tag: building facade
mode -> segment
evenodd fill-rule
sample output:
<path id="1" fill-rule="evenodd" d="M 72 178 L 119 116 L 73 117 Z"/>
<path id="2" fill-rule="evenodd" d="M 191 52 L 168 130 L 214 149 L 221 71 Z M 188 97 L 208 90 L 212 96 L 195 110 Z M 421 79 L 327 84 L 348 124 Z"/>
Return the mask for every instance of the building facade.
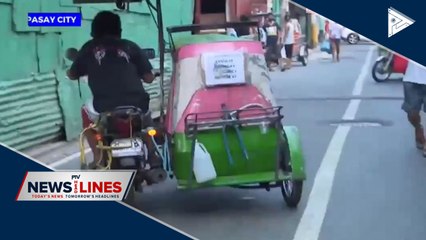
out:
<path id="1" fill-rule="evenodd" d="M 0 0 L 0 33 L 2 41 L 0 45 L 0 112 L 0 142 L 19 150 L 57 139 L 71 140 L 76 138 L 81 130 L 80 107 L 91 95 L 88 85 L 81 81 L 82 97 L 80 99 L 77 82 L 69 81 L 65 76 L 65 72 L 71 63 L 64 60 L 64 50 L 70 47 L 80 48 L 90 37 L 90 28 L 91 22 L 98 11 L 114 9 L 115 4 L 104 4 L 74 5 L 71 0 Z M 146 3 L 135 3 L 130 6 L 130 12 L 118 12 L 122 19 L 123 29 L 123 37 L 138 43 L 141 47 L 158 49 L 157 29 Z M 27 12 L 80 12 L 82 16 L 82 28 L 50 28 L 28 27 L 27 22 Z M 177 1 L 163 1 L 164 22 L 166 26 L 172 25 L 189 24 L 193 22 L 194 4 L 193 0 L 181 0 Z M 146 87 L 154 103 L 159 101 L 158 81 L 156 83 Z M 171 71 L 169 61 L 166 74 L 170 77 Z M 154 67 L 158 67 L 158 60 L 153 60 Z M 166 88 L 169 81 L 166 76 Z"/>

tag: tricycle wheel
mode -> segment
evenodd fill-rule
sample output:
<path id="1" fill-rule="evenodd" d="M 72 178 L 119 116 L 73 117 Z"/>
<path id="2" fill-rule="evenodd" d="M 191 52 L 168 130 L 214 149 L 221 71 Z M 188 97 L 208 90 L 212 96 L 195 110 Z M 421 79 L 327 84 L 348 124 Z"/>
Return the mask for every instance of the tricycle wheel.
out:
<path id="1" fill-rule="evenodd" d="M 306 56 L 301 56 L 301 62 L 303 66 L 307 66 L 308 61 L 308 57 Z"/>
<path id="2" fill-rule="evenodd" d="M 304 55 L 300 56 L 300 60 L 303 66 L 307 66 L 309 58 L 309 53 L 307 47 L 305 47 L 304 51 Z"/>
<path id="3" fill-rule="evenodd" d="M 298 205 L 301 199 L 303 187 L 303 181 L 297 180 L 285 180 L 280 183 L 280 185 L 281 191 L 284 199 L 288 207 L 292 208 L 296 208 Z"/>
<path id="4" fill-rule="evenodd" d="M 293 208 L 297 207 L 301 199 L 303 187 L 303 181 L 290 179 L 279 182 L 282 194 L 285 201 L 288 207 Z M 291 161 L 290 146 L 289 148 L 288 137 L 283 129 L 283 137 L 284 139 L 283 146 L 281 149 L 281 167 L 284 171 L 291 172 L 292 170 Z"/>
<path id="5" fill-rule="evenodd" d="M 385 63 L 388 61 L 386 58 L 382 58 L 381 60 L 375 62 L 372 69 L 372 75 L 373 79 L 377 82 L 383 82 L 389 79 L 391 74 L 391 72 L 385 69 L 384 68 Z"/>

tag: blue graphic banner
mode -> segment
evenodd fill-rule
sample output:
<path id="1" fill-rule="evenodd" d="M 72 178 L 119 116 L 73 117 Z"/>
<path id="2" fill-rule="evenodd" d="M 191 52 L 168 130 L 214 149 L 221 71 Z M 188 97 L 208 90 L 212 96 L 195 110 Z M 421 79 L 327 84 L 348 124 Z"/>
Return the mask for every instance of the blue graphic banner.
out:
<path id="1" fill-rule="evenodd" d="M 426 65 L 426 55 L 424 50 L 425 44 L 426 14 L 425 10 L 426 2 L 422 1 L 378 0 L 360 0 L 353 2 L 349 1 L 327 0 L 316 1 L 310 0 L 294 0 L 293 2 L 321 15 L 346 27 L 399 54 L 415 61 L 422 65 Z"/>
<path id="2" fill-rule="evenodd" d="M 81 13 L 39 13 L 31 12 L 33 13 L 28 13 L 28 26 L 33 27 L 80 27 L 82 23 L 82 18 Z"/>
<path id="3" fill-rule="evenodd" d="M 163 239 L 186 240 L 191 238 L 145 215 L 117 202 L 105 201 L 39 201 L 35 202 L 29 201 L 15 201 L 24 178 L 29 171 L 37 172 L 52 171 L 52 170 L 20 154 L 0 145 L 0 156 L 3 171 L 0 178 L 3 184 L 0 196 L 0 219 L 2 223 L 2 233 L 3 239 L 8 236 L 14 236 L 19 239 L 29 239 L 38 236 L 43 239 L 127 239 L 131 238 L 150 239 Z"/>

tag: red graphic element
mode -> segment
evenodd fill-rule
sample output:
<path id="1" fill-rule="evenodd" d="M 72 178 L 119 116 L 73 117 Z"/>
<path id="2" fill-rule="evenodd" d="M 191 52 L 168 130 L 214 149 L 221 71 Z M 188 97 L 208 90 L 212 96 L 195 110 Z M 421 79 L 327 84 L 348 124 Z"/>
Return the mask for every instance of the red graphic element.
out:
<path id="1" fill-rule="evenodd" d="M 74 193 L 78 193 L 78 182 L 76 179 L 74 182 Z"/>
<path id="2" fill-rule="evenodd" d="M 19 201 L 18 200 L 20 193 L 21 192 L 25 181 L 28 175 L 28 171 L 27 171 L 22 182 L 18 192 L 16 196 L 15 201 Z"/>

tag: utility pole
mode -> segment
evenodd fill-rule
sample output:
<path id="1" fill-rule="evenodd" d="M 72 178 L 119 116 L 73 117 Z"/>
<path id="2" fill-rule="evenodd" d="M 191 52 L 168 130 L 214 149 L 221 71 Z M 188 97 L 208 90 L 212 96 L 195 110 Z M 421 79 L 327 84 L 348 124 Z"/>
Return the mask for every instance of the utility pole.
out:
<path id="1" fill-rule="evenodd" d="M 285 14 L 285 13 L 289 12 L 289 0 L 281 0 L 281 12 Z"/>
<path id="2" fill-rule="evenodd" d="M 283 20 L 284 22 L 284 18 L 288 13 L 289 15 L 289 0 L 280 0 L 281 2 L 280 6 L 281 6 L 280 12 L 281 18 L 281 25 L 285 24 L 284 23 Z"/>

